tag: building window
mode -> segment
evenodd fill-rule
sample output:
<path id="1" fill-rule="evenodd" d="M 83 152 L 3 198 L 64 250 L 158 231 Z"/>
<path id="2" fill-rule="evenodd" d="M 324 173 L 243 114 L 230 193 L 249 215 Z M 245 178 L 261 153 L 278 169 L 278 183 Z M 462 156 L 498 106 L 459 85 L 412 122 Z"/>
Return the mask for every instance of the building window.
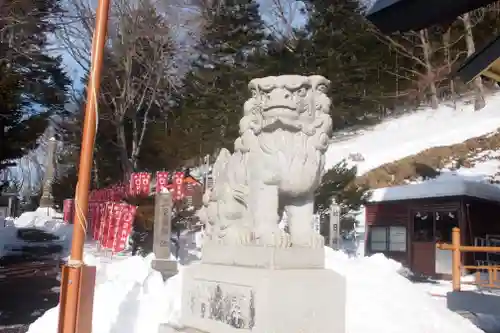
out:
<path id="1" fill-rule="evenodd" d="M 370 231 L 370 247 L 373 252 L 384 252 L 388 250 L 388 242 L 387 227 L 372 227 Z"/>
<path id="2" fill-rule="evenodd" d="M 452 229 L 459 226 L 458 211 L 450 211 L 446 212 L 435 212 L 435 219 L 436 231 L 435 233 L 436 241 L 441 242 L 448 243 L 452 243 Z"/>
<path id="3" fill-rule="evenodd" d="M 435 242 L 434 221 L 434 216 L 433 212 L 417 212 L 413 214 L 413 230 L 414 234 L 413 237 L 414 241 L 419 242 Z"/>
<path id="4" fill-rule="evenodd" d="M 389 228 L 389 251 L 392 252 L 406 252 L 407 244 L 407 231 L 406 227 L 402 226 L 392 226 L 390 227 Z"/>
<path id="5" fill-rule="evenodd" d="M 407 244 L 407 231 L 406 227 L 402 226 L 394 226 L 382 227 L 376 226 L 370 228 L 370 233 L 369 237 L 370 243 L 370 248 L 371 252 L 406 252 Z"/>

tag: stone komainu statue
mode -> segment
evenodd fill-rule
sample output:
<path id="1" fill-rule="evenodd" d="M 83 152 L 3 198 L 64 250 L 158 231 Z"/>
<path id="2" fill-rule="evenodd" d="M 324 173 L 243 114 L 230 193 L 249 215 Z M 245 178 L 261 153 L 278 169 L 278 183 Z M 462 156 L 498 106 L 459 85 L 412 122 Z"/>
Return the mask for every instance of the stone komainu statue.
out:
<path id="1" fill-rule="evenodd" d="M 331 135 L 332 123 L 329 113 L 331 102 L 327 95 L 329 81 L 324 77 L 315 75 L 311 76 L 285 75 L 254 79 L 248 84 L 252 97 L 244 103 L 244 113 L 239 125 L 240 136 L 236 139 L 233 155 L 224 148 L 220 153 L 213 167 L 214 187 L 204 195 L 204 206 L 199 214 L 206 225 L 205 242 L 216 242 L 220 244 L 256 245 L 286 247 L 293 246 L 316 247 L 323 246 L 323 238 L 312 229 L 314 201 L 314 193 L 320 182 L 324 169 L 324 155 Z M 284 210 L 288 218 L 289 234 L 282 230 L 277 226 Z"/>

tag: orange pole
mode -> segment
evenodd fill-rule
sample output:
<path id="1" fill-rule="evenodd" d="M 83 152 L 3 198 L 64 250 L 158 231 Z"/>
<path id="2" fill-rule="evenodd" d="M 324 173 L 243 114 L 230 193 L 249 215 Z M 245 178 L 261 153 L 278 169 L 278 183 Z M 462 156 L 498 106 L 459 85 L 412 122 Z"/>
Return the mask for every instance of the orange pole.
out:
<path id="1" fill-rule="evenodd" d="M 75 217 L 70 259 L 68 263 L 69 270 L 67 279 L 62 281 L 61 290 L 66 290 L 66 298 L 61 304 L 60 314 L 61 318 L 58 332 L 63 333 L 77 333 L 77 325 L 78 309 L 80 302 L 80 293 L 83 259 L 83 248 L 87 229 L 86 217 L 88 209 L 88 201 L 95 135 L 96 131 L 96 114 L 97 96 L 99 96 L 101 74 L 109 13 L 110 0 L 99 0 L 96 16 L 96 27 L 93 35 L 91 69 L 87 89 L 87 95 L 85 111 L 77 187 L 75 197 Z"/>
<path id="2" fill-rule="evenodd" d="M 453 245 L 452 254 L 452 291 L 460 291 L 461 286 L 460 285 L 461 273 L 460 264 L 461 266 L 460 243 L 460 228 L 452 228 L 452 247 Z"/>

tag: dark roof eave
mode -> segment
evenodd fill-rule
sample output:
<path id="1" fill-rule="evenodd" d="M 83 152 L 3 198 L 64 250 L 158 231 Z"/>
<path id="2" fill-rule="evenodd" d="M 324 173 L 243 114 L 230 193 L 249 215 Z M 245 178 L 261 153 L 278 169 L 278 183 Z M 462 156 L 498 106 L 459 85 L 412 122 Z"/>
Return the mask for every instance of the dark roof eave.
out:
<path id="1" fill-rule="evenodd" d="M 467 12 L 491 4 L 497 0 L 442 0 L 438 1 L 430 0 L 378 0 L 368 12 L 366 16 L 372 23 L 384 33 L 387 34 L 399 31 L 404 32 L 412 30 L 417 31 L 434 25 L 443 24 L 448 24 L 456 20 L 457 17 Z"/>
<path id="2" fill-rule="evenodd" d="M 455 73 L 460 79 L 466 83 L 471 81 L 490 67 L 500 56 L 500 36 L 497 36 L 484 47 L 468 57 Z"/>

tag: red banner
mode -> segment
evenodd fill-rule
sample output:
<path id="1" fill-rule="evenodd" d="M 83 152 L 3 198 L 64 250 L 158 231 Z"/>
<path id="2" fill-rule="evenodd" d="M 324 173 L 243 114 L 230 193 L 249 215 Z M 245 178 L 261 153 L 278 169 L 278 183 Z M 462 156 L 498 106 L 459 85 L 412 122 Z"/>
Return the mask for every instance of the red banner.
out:
<path id="1" fill-rule="evenodd" d="M 63 220 L 67 223 L 73 223 L 74 213 L 74 199 L 65 199 L 63 202 Z"/>
<path id="2" fill-rule="evenodd" d="M 150 192 L 151 180 L 151 174 L 147 173 L 142 173 L 141 180 L 142 182 L 141 191 L 139 195 L 144 196 L 149 196 Z"/>
<path id="3" fill-rule="evenodd" d="M 102 204 L 96 201 L 94 202 L 93 203 L 93 214 L 92 212 L 93 217 L 91 226 L 89 226 L 88 230 L 88 234 L 92 235 L 93 236 L 94 235 L 94 231 L 100 223 L 100 218 L 101 214 L 100 205 Z"/>
<path id="4" fill-rule="evenodd" d="M 115 204 L 112 202 L 106 202 L 105 205 L 104 213 L 101 217 L 101 221 L 97 235 L 97 238 L 102 247 L 103 246 L 104 248 L 107 242 L 107 238 L 111 217 L 112 219 L 114 206 Z"/>
<path id="5" fill-rule="evenodd" d="M 127 197 L 127 188 L 125 184 L 121 183 L 119 184 L 114 186 L 115 196 L 115 201 L 119 201 L 122 200 Z"/>
<path id="6" fill-rule="evenodd" d="M 121 219 L 115 228 L 115 235 L 113 245 L 113 252 L 116 253 L 123 251 L 126 247 L 128 238 L 131 232 L 136 211 L 137 207 L 130 205 L 124 205 L 121 215 Z"/>
<path id="7" fill-rule="evenodd" d="M 184 188 L 184 173 L 182 172 L 176 172 L 174 176 L 173 182 L 174 188 L 174 193 L 173 198 L 174 196 L 174 201 L 179 201 L 183 200 L 185 195 Z"/>
<path id="8" fill-rule="evenodd" d="M 135 196 L 138 192 L 140 187 L 141 182 L 140 177 L 140 173 L 132 173 L 130 178 L 129 189 L 129 193 L 131 196 Z"/>
<path id="9" fill-rule="evenodd" d="M 99 233 L 102 222 L 103 217 L 105 214 L 106 203 L 102 202 L 98 202 L 100 203 L 97 203 L 96 212 L 95 219 L 94 217 L 94 222 L 91 229 L 92 231 L 92 238 L 95 240 L 99 240 Z"/>
<path id="10" fill-rule="evenodd" d="M 131 195 L 136 196 L 149 196 L 150 190 L 151 176 L 150 174 L 145 172 L 140 172 L 142 173 L 134 173 L 131 175 L 131 179 L 129 187 L 129 191 Z"/>
<path id="11" fill-rule="evenodd" d="M 91 231 L 89 230 L 93 230 L 95 211 L 95 202 L 91 201 L 88 202 L 88 206 L 87 223 L 87 233 Z"/>
<path id="12" fill-rule="evenodd" d="M 119 224 L 121 220 L 121 216 L 124 208 L 127 204 L 121 203 L 115 203 L 113 206 L 112 211 L 110 216 L 108 216 L 108 220 L 107 227 L 105 231 L 105 241 L 103 245 L 104 248 L 112 249 L 115 241 L 116 235 L 116 229 Z"/>
<path id="13" fill-rule="evenodd" d="M 156 175 L 156 193 L 160 193 L 168 190 L 168 177 L 169 173 L 167 172 L 157 172 Z"/>

